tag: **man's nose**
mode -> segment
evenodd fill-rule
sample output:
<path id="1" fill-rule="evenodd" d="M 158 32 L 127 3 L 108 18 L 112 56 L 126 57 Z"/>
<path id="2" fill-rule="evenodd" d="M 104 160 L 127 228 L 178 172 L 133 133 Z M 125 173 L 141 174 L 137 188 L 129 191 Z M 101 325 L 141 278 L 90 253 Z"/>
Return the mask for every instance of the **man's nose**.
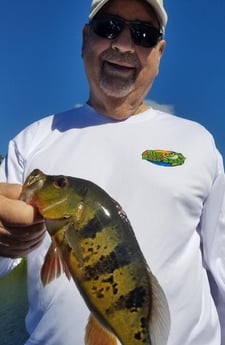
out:
<path id="1" fill-rule="evenodd" d="M 132 39 L 130 30 L 129 25 L 126 25 L 117 37 L 112 40 L 112 48 L 115 49 L 116 49 L 123 53 L 128 52 L 134 52 L 135 48 L 135 45 Z"/>

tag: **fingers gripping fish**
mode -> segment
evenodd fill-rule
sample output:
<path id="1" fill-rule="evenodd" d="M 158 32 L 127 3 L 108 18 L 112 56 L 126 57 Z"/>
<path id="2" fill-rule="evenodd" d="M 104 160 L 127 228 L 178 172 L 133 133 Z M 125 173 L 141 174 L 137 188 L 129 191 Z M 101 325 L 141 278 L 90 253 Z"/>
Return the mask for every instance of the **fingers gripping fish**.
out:
<path id="1" fill-rule="evenodd" d="M 42 269 L 41 278 L 44 285 L 49 283 L 63 272 L 69 277 L 72 276 L 91 313 L 86 329 L 85 345 L 111 345 L 117 343 L 116 338 L 118 338 L 122 345 L 166 345 L 170 326 L 170 316 L 167 300 L 163 291 L 158 282 L 151 272 L 140 249 L 129 221 L 122 209 L 104 190 L 92 182 L 74 177 L 46 175 L 39 170 L 34 170 L 27 178 L 23 187 L 21 199 L 37 208 L 46 221 L 47 229 L 52 239 L 52 244 L 46 256 Z"/>

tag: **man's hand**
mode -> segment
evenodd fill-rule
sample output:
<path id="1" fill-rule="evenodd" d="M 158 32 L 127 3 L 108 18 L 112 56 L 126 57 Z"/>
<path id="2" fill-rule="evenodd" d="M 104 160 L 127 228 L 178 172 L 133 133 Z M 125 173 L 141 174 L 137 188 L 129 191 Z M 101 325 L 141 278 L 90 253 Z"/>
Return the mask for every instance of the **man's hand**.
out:
<path id="1" fill-rule="evenodd" d="M 33 250 L 39 246 L 43 240 L 45 235 L 45 226 L 44 221 L 40 216 L 37 210 L 33 207 L 18 199 L 19 199 L 22 189 L 22 185 L 14 184 L 0 183 L 0 256 L 15 258 L 26 256 Z"/>

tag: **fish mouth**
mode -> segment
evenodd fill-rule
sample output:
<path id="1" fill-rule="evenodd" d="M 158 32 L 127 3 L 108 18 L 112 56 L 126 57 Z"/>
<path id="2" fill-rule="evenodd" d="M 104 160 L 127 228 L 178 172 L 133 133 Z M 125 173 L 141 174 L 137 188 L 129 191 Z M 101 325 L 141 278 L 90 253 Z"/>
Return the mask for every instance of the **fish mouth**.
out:
<path id="1" fill-rule="evenodd" d="M 35 169 L 28 177 L 25 181 L 20 198 L 20 200 L 24 201 L 29 204 L 31 204 L 33 199 L 34 193 L 41 189 L 46 179 L 46 178 L 43 172 L 38 169 Z"/>

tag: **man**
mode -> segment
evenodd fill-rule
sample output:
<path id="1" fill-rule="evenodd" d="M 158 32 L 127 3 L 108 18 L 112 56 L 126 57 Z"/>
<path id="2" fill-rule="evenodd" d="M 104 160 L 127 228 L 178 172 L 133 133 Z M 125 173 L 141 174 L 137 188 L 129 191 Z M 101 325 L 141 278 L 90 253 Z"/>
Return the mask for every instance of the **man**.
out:
<path id="1" fill-rule="evenodd" d="M 44 288 L 40 280 L 40 270 L 50 242 L 42 220 L 35 209 L 18 200 L 21 190 L 21 184 L 33 169 L 38 168 L 48 174 L 61 174 L 81 177 L 97 183 L 122 205 L 130 220 L 142 250 L 152 271 L 160 283 L 167 297 L 171 315 L 171 324 L 168 345 L 225 345 L 225 334 L 221 335 L 225 321 L 225 183 L 222 159 L 215 146 L 211 135 L 200 125 L 150 108 L 144 104 L 144 99 L 158 73 L 159 66 L 165 47 L 164 32 L 167 20 L 167 16 L 161 0 L 94 0 L 91 5 L 90 22 L 84 26 L 82 55 L 90 89 L 89 101 L 83 107 L 43 119 L 31 125 L 10 142 L 8 156 L 0 170 L 1 185 L 0 212 L 1 225 L 0 232 L 0 275 L 5 275 L 16 266 L 23 255 L 28 257 L 28 289 L 30 306 L 25 323 L 30 336 L 25 344 L 69 345 L 84 344 L 85 325 L 89 313 L 74 284 L 63 275 Z"/>

